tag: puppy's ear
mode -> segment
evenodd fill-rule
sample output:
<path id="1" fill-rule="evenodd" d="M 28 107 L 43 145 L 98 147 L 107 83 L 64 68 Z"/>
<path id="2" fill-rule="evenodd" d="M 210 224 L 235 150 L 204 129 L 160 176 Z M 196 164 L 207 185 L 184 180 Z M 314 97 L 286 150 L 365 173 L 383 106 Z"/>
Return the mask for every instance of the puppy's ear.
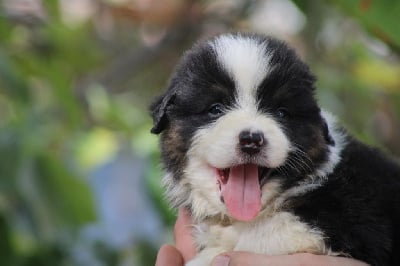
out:
<path id="1" fill-rule="evenodd" d="M 335 146 L 335 142 L 330 133 L 328 125 L 325 119 L 323 119 L 323 134 L 326 141 L 328 145 Z"/>
<path id="2" fill-rule="evenodd" d="M 151 114 L 153 119 L 153 126 L 151 130 L 151 133 L 156 134 L 158 134 L 162 132 L 166 127 L 168 123 L 168 120 L 166 112 L 167 112 L 167 108 L 172 104 L 173 104 L 176 94 L 176 93 L 171 90 L 168 90 L 165 94 L 160 96 L 151 104 L 150 109 Z"/>

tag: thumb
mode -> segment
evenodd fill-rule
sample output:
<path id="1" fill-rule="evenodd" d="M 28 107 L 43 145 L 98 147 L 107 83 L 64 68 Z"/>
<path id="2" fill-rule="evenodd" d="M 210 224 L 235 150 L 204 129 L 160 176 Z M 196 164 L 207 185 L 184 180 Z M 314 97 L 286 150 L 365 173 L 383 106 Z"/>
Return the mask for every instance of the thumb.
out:
<path id="1" fill-rule="evenodd" d="M 254 253 L 244 252 L 238 251 L 240 252 L 233 252 L 223 253 L 214 258 L 212 262 L 212 266 L 248 266 L 255 266 L 278 265 L 282 265 L 280 264 L 271 264 L 274 262 L 269 260 L 273 257 Z"/>
<path id="2" fill-rule="evenodd" d="M 155 266 L 171 266 L 184 265 L 184 263 L 183 258 L 181 254 L 174 246 L 168 245 L 163 245 L 158 252 Z"/>
<path id="3" fill-rule="evenodd" d="M 185 262 L 189 261 L 191 259 L 196 255 L 196 249 L 192 235 L 192 223 L 189 211 L 187 209 L 181 208 L 179 211 L 178 218 L 175 225 L 174 230 L 174 235 L 176 247 L 181 253 Z"/>

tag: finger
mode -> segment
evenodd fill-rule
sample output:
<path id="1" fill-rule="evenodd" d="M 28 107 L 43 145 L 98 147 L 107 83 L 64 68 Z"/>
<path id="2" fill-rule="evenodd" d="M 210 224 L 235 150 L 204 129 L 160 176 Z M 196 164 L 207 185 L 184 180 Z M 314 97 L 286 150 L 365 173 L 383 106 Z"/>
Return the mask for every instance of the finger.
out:
<path id="1" fill-rule="evenodd" d="M 258 254 L 246 252 L 228 252 L 230 253 L 225 253 L 221 254 L 214 258 L 212 262 L 212 266 L 239 266 L 237 265 L 244 266 L 266 266 L 270 265 L 279 266 L 283 264 L 270 264 L 270 257 L 272 257 L 273 256 L 269 256 Z"/>
<path id="2" fill-rule="evenodd" d="M 310 254 L 306 253 L 301 253 L 290 255 L 270 256 L 264 255 L 245 252 L 231 252 L 229 253 L 225 253 L 218 256 L 213 260 L 212 265 L 215 266 L 236 266 L 240 265 L 243 266 L 249 265 L 260 266 L 267 266 L 271 265 L 276 266 L 294 266 L 298 265 L 321 266 L 319 265 L 332 266 L 342 265 L 351 266 L 366 266 L 367 264 L 353 259 L 340 257 L 327 256 Z"/>
<path id="3" fill-rule="evenodd" d="M 181 254 L 174 246 L 168 245 L 163 245 L 158 252 L 155 266 L 183 266 L 184 264 L 183 258 Z"/>
<path id="4" fill-rule="evenodd" d="M 181 253 L 185 262 L 186 262 L 193 258 L 196 254 L 196 250 L 194 242 L 192 235 L 192 223 L 189 211 L 187 209 L 181 208 L 179 211 L 177 220 L 175 224 L 174 231 L 174 235 L 175 239 L 176 247 Z"/>

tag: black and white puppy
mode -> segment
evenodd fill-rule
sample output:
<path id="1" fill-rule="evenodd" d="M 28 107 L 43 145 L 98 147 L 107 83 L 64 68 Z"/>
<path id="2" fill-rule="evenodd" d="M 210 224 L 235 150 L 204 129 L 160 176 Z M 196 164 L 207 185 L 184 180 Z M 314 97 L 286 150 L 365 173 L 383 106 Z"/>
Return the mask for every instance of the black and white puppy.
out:
<path id="1" fill-rule="evenodd" d="M 377 150 L 358 142 L 337 125 L 333 117 L 320 109 L 314 97 L 314 77 L 310 70 L 286 44 L 270 37 L 247 34 L 226 34 L 197 44 L 185 54 L 170 81 L 167 91 L 152 104 L 151 110 L 154 121 L 152 133 L 161 134 L 161 153 L 166 172 L 164 179 L 168 197 L 174 207 L 188 207 L 194 220 L 193 233 L 200 253 L 186 265 L 209 265 L 213 257 L 225 251 L 248 251 L 272 255 L 306 252 L 338 256 L 347 256 L 364 261 L 372 265 L 400 265 L 400 167 Z"/>

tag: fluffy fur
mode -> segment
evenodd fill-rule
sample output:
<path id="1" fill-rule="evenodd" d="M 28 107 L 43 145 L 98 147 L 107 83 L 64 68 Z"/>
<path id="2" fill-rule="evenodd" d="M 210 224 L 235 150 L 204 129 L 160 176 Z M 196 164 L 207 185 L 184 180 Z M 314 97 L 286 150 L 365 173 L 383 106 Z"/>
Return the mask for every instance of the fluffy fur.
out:
<path id="1" fill-rule="evenodd" d="M 161 153 L 166 173 L 163 180 L 173 207 L 186 207 L 190 209 L 194 220 L 193 233 L 200 253 L 188 265 L 209 265 L 213 257 L 222 252 L 234 250 L 248 251 L 272 255 L 289 254 L 300 252 L 352 257 L 374 265 L 400 265 L 400 166 L 380 152 L 357 141 L 336 123 L 333 116 L 321 110 L 314 97 L 314 77 L 310 70 L 286 44 L 270 37 L 242 34 L 226 34 L 197 44 L 184 55 L 170 81 L 167 90 L 150 106 L 154 122 L 153 133 L 161 133 Z"/>

